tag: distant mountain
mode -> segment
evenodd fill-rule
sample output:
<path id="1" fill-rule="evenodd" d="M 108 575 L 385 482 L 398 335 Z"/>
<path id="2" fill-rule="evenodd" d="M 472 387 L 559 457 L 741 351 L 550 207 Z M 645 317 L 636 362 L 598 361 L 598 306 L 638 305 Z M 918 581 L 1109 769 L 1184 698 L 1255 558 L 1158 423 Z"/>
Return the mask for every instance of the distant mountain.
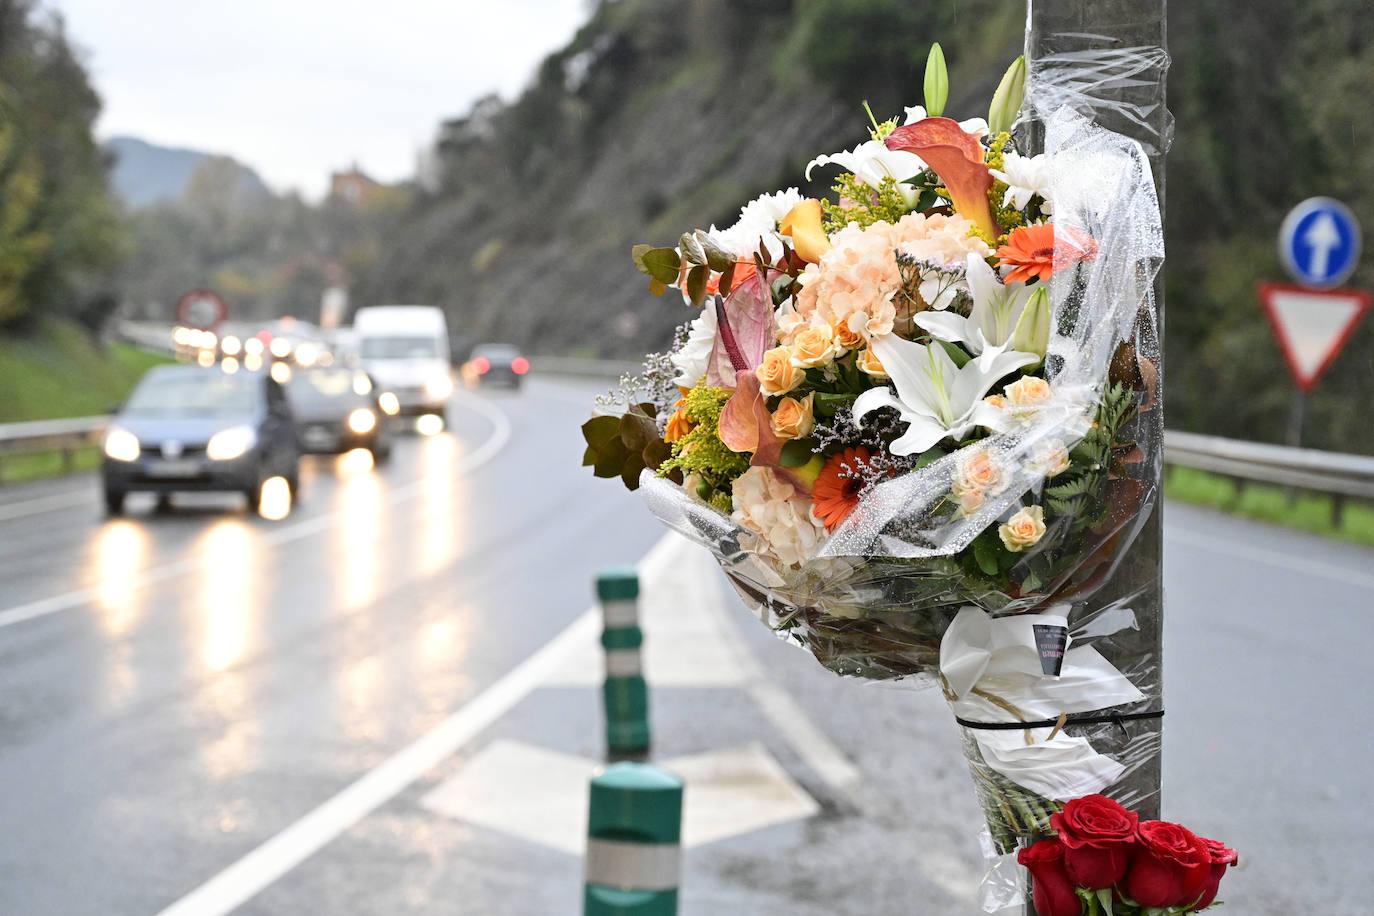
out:
<path id="1" fill-rule="evenodd" d="M 183 197 L 197 171 L 210 162 L 233 173 L 235 196 L 242 200 L 265 200 L 271 196 L 271 192 L 256 171 L 230 158 L 202 151 L 159 146 L 134 137 L 120 136 L 107 140 L 103 147 L 115 158 L 110 181 L 115 194 L 130 207 L 138 208 L 175 201 Z"/>

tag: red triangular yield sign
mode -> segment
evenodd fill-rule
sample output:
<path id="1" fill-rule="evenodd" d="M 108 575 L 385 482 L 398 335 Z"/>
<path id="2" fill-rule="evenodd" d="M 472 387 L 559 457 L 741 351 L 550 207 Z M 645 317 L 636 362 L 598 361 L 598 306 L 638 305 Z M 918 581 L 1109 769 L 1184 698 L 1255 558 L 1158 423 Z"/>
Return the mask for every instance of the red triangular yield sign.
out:
<path id="1" fill-rule="evenodd" d="M 1367 292 L 1352 290 L 1320 290 L 1277 284 L 1260 284 L 1259 294 L 1267 315 L 1295 381 L 1304 393 L 1312 390 L 1354 332 L 1357 324 L 1370 307 L 1371 297 Z"/>

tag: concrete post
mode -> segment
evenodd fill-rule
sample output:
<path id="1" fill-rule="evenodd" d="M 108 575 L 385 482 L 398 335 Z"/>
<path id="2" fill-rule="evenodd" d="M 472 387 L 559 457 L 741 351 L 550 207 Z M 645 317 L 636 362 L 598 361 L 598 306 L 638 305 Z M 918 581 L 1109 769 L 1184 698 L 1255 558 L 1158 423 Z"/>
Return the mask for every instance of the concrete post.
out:
<path id="1" fill-rule="evenodd" d="M 1172 121 L 1166 107 L 1166 0 L 1028 0 L 1026 55 L 1033 80 L 1037 72 L 1072 78 L 1076 67 L 1095 85 L 1088 92 L 1092 118 L 1103 126 L 1140 142 L 1151 159 L 1162 207 L 1164 201 L 1165 157 L 1172 134 Z M 1115 575 L 1093 602 L 1099 606 L 1120 599 L 1136 611 L 1139 630 L 1113 639 L 1109 656 L 1124 671 L 1133 659 L 1149 656 L 1156 660 L 1149 679 L 1136 685 L 1147 696 L 1144 702 L 1123 712 L 1163 710 L 1162 621 L 1162 443 L 1153 467 L 1157 495 L 1154 510 Z M 1159 817 L 1162 747 L 1121 784 L 1126 794 L 1144 799 L 1135 806 L 1143 820 Z M 1162 719 L 1147 719 L 1125 723 L 1111 743 L 1103 742 L 1098 751 L 1115 755 L 1138 738 L 1162 740 Z M 1140 48 L 1150 63 L 1144 67 L 1124 68 L 1117 79 L 1110 66 L 1090 65 L 1081 54 Z M 1164 299 L 1161 274 L 1155 289 L 1159 320 L 1158 337 L 1163 340 Z M 1032 148 L 1043 141 L 1032 127 Z M 1123 114 L 1120 105 L 1130 105 L 1131 115 Z M 1028 903 L 1027 914 L 1035 913 Z"/>

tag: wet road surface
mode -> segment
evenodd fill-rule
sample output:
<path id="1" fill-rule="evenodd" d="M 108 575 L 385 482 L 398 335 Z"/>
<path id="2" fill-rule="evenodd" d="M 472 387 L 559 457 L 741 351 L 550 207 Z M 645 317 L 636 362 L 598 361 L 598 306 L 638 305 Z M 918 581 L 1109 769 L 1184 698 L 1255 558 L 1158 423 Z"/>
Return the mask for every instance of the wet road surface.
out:
<path id="1" fill-rule="evenodd" d="M 558 814 L 541 840 L 502 823 L 501 787 L 472 775 L 536 760 L 536 773 L 571 772 L 600 754 L 600 724 L 587 617 L 593 570 L 642 558 L 663 535 L 635 497 L 581 469 L 577 430 L 595 385 L 534 380 L 522 394 L 460 395 L 444 435 L 399 437 L 392 462 L 374 470 L 363 455 L 308 459 L 298 504 L 276 523 L 249 514 L 234 497 L 182 499 L 169 513 L 132 499 L 127 518 L 104 519 L 94 478 L 78 477 L 0 491 L 0 868 L 0 914 L 154 914 L 182 902 L 172 913 L 577 913 L 580 861 L 550 841 Z M 1242 848 L 1244 868 L 1230 877 L 1227 898 L 1238 913 L 1361 913 L 1371 895 L 1366 765 L 1373 751 L 1364 681 L 1374 595 L 1374 552 L 1171 505 L 1166 530 L 1167 638 L 1166 813 Z M 791 813 L 731 827 L 687 851 L 684 913 L 974 913 L 978 821 L 952 724 L 938 695 L 836 681 L 746 617 L 705 570 L 683 578 L 695 554 L 661 549 L 654 575 L 665 607 L 715 607 L 710 638 L 661 623 L 654 706 L 656 753 L 663 760 L 726 750 L 774 775 Z M 491 796 L 494 822 L 484 824 L 473 805 Z M 562 638 L 567 658 L 539 651 Z"/>

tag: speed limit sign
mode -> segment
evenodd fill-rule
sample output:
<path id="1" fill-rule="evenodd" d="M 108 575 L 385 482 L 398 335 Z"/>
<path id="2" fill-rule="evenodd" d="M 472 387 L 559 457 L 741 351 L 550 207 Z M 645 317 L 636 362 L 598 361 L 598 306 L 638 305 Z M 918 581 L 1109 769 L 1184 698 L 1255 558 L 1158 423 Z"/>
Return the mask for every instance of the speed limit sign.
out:
<path id="1" fill-rule="evenodd" d="M 227 317 L 228 307 L 224 300 L 215 292 L 206 288 L 199 288 L 186 293 L 179 299 L 176 309 L 176 318 L 179 325 L 205 330 L 213 329 Z"/>

